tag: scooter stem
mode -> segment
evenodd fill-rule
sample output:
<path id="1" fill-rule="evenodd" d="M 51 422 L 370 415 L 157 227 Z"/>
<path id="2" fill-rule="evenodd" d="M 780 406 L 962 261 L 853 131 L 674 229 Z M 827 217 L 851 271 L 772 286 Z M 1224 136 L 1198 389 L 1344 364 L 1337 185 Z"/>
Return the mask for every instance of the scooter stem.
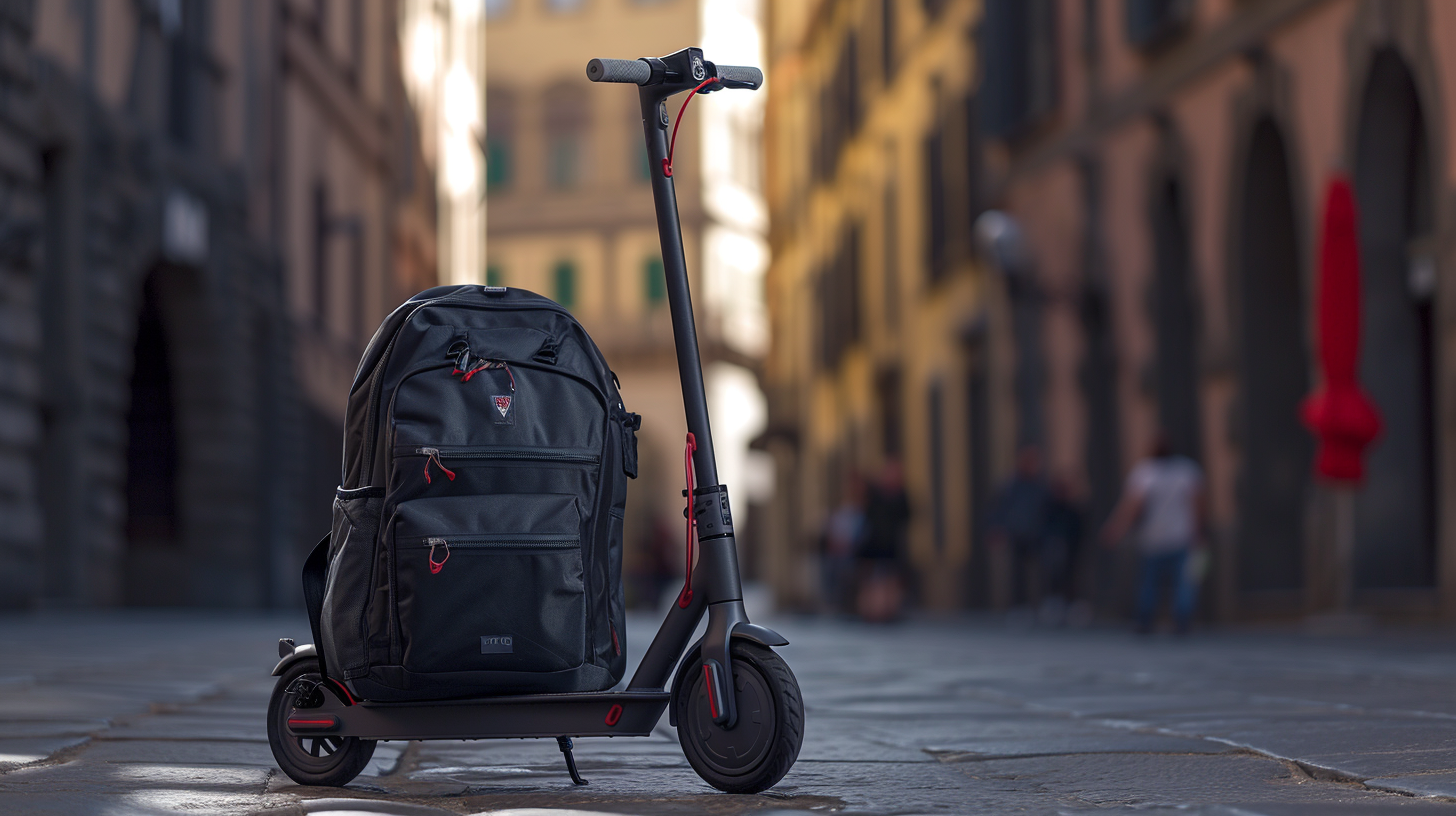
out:
<path id="1" fill-rule="evenodd" d="M 669 119 L 665 99 L 692 88 L 704 79 L 701 51 L 688 49 L 663 59 L 682 81 L 641 86 L 639 94 L 675 344 L 688 430 L 694 435 L 698 447 L 692 458 L 698 489 L 688 502 L 699 522 L 700 556 L 693 573 L 695 585 L 700 588 L 686 608 L 674 604 L 631 682 L 630 688 L 665 687 L 672 665 L 664 652 L 681 653 L 706 606 L 710 619 L 700 658 L 725 685 L 708 690 L 720 701 L 718 722 L 728 728 L 737 720 L 729 648 L 733 627 L 749 622 L 743 604 L 735 541 L 726 489 L 719 484 L 673 177 L 664 172 L 668 150 L 667 138 Z"/>

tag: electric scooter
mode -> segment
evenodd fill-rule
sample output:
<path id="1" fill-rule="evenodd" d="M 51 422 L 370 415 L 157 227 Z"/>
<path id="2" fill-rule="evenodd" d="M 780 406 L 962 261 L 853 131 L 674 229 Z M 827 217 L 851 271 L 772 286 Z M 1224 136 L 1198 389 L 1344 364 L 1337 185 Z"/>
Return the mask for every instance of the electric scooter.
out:
<path id="1" fill-rule="evenodd" d="M 557 738 L 573 782 L 586 785 L 574 763 L 572 738 L 649 736 L 666 709 L 690 765 L 709 785 L 729 793 L 758 793 L 779 782 L 795 762 L 802 742 L 804 714 L 799 686 L 787 663 L 772 650 L 788 643 L 779 633 L 750 622 L 744 607 L 728 491 L 718 480 L 670 160 L 677 126 L 669 139 L 668 98 L 687 91 L 677 122 L 694 95 L 727 88 L 757 90 L 763 77 L 757 68 L 714 65 L 695 47 L 663 57 L 632 60 L 593 59 L 586 70 L 592 82 L 632 83 L 638 86 L 671 316 L 689 433 L 686 456 L 689 570 L 685 588 L 671 608 L 624 691 L 522 695 L 416 702 L 377 702 L 356 699 L 346 683 L 322 676 L 315 646 L 281 639 L 268 718 L 269 743 L 282 770 L 301 784 L 344 785 L 364 770 L 379 740 L 466 740 L 496 738 Z M 707 633 L 695 643 L 689 641 L 706 611 Z M 693 568 L 691 548 L 695 533 L 700 552 Z"/>

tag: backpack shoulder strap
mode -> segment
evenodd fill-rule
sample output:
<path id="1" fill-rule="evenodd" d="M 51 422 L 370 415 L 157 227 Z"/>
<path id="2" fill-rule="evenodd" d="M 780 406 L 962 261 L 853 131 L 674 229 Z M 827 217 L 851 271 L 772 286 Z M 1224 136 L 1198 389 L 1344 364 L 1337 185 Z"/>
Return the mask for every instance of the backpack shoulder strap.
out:
<path id="1" fill-rule="evenodd" d="M 328 675 L 324 660 L 324 650 L 320 634 L 321 614 L 326 585 L 329 547 L 331 539 L 331 532 L 323 537 L 313 549 L 305 561 L 302 572 L 303 591 L 314 643 L 317 652 L 321 673 L 326 679 Z"/>

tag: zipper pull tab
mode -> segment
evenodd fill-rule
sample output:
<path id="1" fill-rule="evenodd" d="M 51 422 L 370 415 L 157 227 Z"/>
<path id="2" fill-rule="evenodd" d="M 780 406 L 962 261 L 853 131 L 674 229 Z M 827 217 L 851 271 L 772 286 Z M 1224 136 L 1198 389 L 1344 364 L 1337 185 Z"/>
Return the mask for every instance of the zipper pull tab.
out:
<path id="1" fill-rule="evenodd" d="M 427 458 L 424 468 L 424 473 L 427 484 L 433 483 L 430 473 L 430 464 L 432 460 L 447 476 L 452 482 L 455 478 L 455 473 L 444 466 L 440 460 L 440 452 L 437 448 L 429 447 L 418 448 L 416 453 L 427 456 Z"/>
<path id="2" fill-rule="evenodd" d="M 444 539 L 440 538 L 428 538 L 427 542 L 430 548 L 429 555 L 429 564 L 431 574 L 438 574 L 442 569 L 446 561 L 448 561 L 450 554 L 448 542 Z M 436 547 L 443 547 L 444 551 L 444 556 L 440 561 L 435 561 Z"/>

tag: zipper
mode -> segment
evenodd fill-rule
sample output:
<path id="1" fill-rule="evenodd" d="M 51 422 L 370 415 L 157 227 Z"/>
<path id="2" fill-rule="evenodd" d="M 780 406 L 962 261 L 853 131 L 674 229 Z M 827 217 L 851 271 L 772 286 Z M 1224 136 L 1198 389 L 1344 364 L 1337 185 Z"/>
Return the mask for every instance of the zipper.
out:
<path id="1" fill-rule="evenodd" d="M 365 446 L 359 478 L 369 484 L 373 484 L 373 473 L 375 441 L 377 434 L 379 415 L 379 399 L 383 384 L 383 375 L 386 371 L 387 364 L 404 325 L 424 308 L 448 301 L 458 296 L 459 291 L 439 298 L 421 303 L 402 321 L 399 328 L 391 337 L 374 369 L 375 376 L 371 384 L 366 419 L 366 434 L 363 441 Z"/>
<path id="2" fill-rule="evenodd" d="M 411 548 L 429 548 L 444 547 L 474 549 L 523 550 L 542 549 L 569 549 L 579 547 L 581 543 L 578 537 L 559 533 L 515 534 L 478 534 L 444 537 L 414 537 L 402 539 L 397 546 Z"/>
<path id="3" fill-rule="evenodd" d="M 489 536 L 479 535 L 447 538 L 439 537 L 425 537 L 422 543 L 416 543 L 413 549 L 428 547 L 427 557 L 430 574 L 440 574 L 450 557 L 452 547 L 459 549 L 483 549 L 507 552 L 512 551 L 541 551 L 577 549 L 580 545 L 580 540 L 574 537 L 568 537 L 557 534 L 501 534 Z M 406 541 L 421 542 L 418 537 Z"/>
<path id="4" fill-rule="evenodd" d="M 534 461 L 544 461 L 583 464 L 598 464 L 601 456 L 584 454 L 548 449 L 490 448 L 486 449 L 464 448 L 415 447 L 412 452 L 416 455 L 427 457 L 426 470 L 428 475 L 428 463 L 433 460 L 443 471 L 442 459 L 458 460 L 463 459 Z M 403 452 L 397 448 L 397 454 Z"/>
<path id="5" fill-rule="evenodd" d="M 431 483 L 430 467 L 431 460 L 447 476 L 450 481 L 454 481 L 456 474 L 445 466 L 440 461 L 440 453 L 439 449 L 430 447 L 421 447 L 416 452 L 427 457 L 424 468 L 425 479 L 427 484 Z"/>

